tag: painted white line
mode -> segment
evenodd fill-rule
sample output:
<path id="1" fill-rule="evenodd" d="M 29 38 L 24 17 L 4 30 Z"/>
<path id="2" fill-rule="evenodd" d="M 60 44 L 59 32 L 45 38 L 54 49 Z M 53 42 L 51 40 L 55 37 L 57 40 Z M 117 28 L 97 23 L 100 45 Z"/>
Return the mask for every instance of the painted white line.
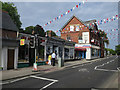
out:
<path id="1" fill-rule="evenodd" d="M 72 68 L 76 68 L 81 66 L 74 66 Z M 82 65 L 81 65 L 82 66 Z"/>
<path id="2" fill-rule="evenodd" d="M 109 71 L 114 72 L 118 72 L 118 70 L 113 70 L 101 69 L 96 69 L 94 70 L 104 71 L 111 72 Z"/>
<path id="3" fill-rule="evenodd" d="M 96 70 L 97 69 L 97 65 L 94 69 Z"/>
<path id="4" fill-rule="evenodd" d="M 120 71 L 120 67 L 116 68 L 119 70 L 117 71 Z"/>
<path id="5" fill-rule="evenodd" d="M 5 83 L 0 83 L 0 85 L 9 84 L 9 82 L 3 82 Z"/>
<path id="6" fill-rule="evenodd" d="M 22 80 L 29 78 L 29 77 L 30 76 L 26 77 L 20 78 L 9 82 L 11 83 L 16 82 Z"/>
<path id="7" fill-rule="evenodd" d="M 95 70 L 106 71 L 111 71 L 116 72 L 120 71 L 120 68 L 119 70 L 120 66 L 119 68 L 116 69 L 118 70 L 112 70 L 102 69 L 98 69 L 98 67 L 101 67 L 105 65 L 105 64 L 109 64 L 111 62 L 115 61 L 115 60 L 117 57 L 116 58 L 108 62 L 104 63 L 101 65 L 95 66 L 94 70 L 95 68 Z"/>
<path id="8" fill-rule="evenodd" d="M 57 82 L 54 82 L 56 81 L 52 82 L 49 84 L 40 89 L 41 90 L 45 89 L 46 88 L 55 83 Z"/>
<path id="9" fill-rule="evenodd" d="M 26 77 L 25 77 L 13 80 L 14 81 L 8 81 L 1 83 L 0 84 L 0 85 L 7 84 L 15 82 L 22 80 L 29 78 L 29 76 L 28 76 Z"/>
<path id="10" fill-rule="evenodd" d="M 51 81 L 53 81 L 47 85 L 46 85 L 39 90 L 42 90 L 46 88 L 55 83 L 59 81 L 58 80 L 50 79 L 41 77 L 33 76 L 29 76 L 31 77 L 44 80 Z"/>
<path id="11" fill-rule="evenodd" d="M 31 77 L 39 79 L 51 81 L 56 82 L 58 82 L 58 80 L 50 79 L 41 77 L 33 76 L 29 76 Z"/>

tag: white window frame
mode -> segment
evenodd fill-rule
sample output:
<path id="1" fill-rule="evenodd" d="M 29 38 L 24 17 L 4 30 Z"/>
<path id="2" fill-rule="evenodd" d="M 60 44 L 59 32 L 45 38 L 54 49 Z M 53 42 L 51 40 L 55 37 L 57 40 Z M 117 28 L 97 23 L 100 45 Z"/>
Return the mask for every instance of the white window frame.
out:
<path id="1" fill-rule="evenodd" d="M 80 30 L 79 25 L 76 25 L 76 27 L 75 31 L 79 31 Z"/>
<path id="2" fill-rule="evenodd" d="M 72 24 L 70 27 L 70 31 L 74 31 L 74 26 Z"/>

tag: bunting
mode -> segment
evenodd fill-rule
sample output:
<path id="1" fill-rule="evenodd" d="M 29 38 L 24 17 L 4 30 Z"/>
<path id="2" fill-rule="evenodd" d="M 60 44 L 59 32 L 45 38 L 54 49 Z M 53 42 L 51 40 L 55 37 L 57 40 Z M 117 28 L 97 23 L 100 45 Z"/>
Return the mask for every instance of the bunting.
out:
<path id="1" fill-rule="evenodd" d="M 71 12 L 77 8 L 80 8 L 78 7 L 82 5 L 82 3 L 79 3 L 76 5 L 75 6 L 64 13 L 55 18 L 51 20 L 45 24 L 43 25 L 46 26 L 50 24 L 56 20 L 60 19 L 61 18 Z M 83 4 L 86 2 L 83 0 Z M 87 1 L 88 0 L 86 0 L 86 1 Z"/>

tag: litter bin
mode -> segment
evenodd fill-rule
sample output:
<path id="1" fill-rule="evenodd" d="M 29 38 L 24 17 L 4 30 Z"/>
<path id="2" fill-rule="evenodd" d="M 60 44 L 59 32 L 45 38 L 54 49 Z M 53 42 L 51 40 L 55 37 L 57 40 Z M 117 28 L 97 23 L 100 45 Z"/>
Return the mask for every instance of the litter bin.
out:
<path id="1" fill-rule="evenodd" d="M 64 66 L 64 62 L 59 56 L 58 61 L 58 67 L 60 67 Z"/>

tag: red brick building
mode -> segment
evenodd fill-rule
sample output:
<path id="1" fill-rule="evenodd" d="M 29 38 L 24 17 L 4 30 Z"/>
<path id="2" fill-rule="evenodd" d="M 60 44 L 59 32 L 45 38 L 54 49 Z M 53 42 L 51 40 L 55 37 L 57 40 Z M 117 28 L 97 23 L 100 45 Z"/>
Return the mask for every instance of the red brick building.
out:
<path id="1" fill-rule="evenodd" d="M 61 38 L 66 40 L 76 42 L 75 48 L 76 54 L 75 53 L 76 58 L 82 58 L 91 59 L 100 57 L 104 57 L 104 43 L 102 39 L 100 38 L 100 34 L 98 32 L 98 28 L 96 24 L 96 20 L 92 20 L 83 22 L 84 21 L 79 20 L 76 16 L 72 16 L 68 22 L 62 27 L 61 32 Z"/>

